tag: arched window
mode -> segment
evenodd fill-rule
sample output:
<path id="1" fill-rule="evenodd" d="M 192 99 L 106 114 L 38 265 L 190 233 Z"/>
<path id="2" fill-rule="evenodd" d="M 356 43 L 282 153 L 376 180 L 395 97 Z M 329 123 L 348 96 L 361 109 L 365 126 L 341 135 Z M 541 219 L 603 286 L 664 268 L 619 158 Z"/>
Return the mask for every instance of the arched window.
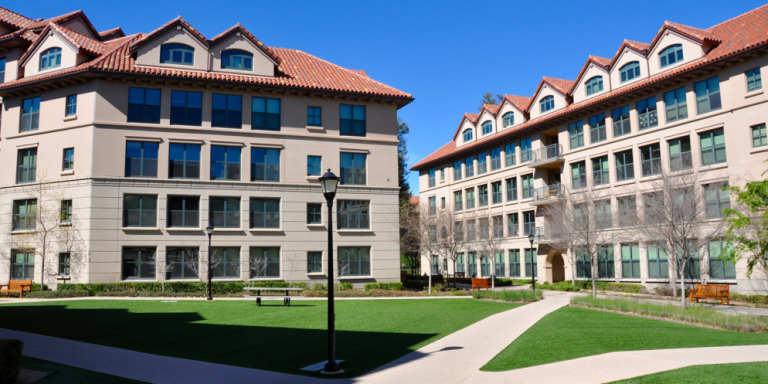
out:
<path id="1" fill-rule="evenodd" d="M 554 97 L 552 96 L 546 96 L 540 101 L 540 105 L 541 113 L 547 112 L 548 111 L 554 109 Z"/>
<path id="2" fill-rule="evenodd" d="M 620 68 L 621 83 L 631 80 L 640 76 L 640 66 L 638 61 L 634 61 L 627 64 Z"/>
<path id="3" fill-rule="evenodd" d="M 161 45 L 161 50 L 160 63 L 166 63 L 186 65 L 193 65 L 194 61 L 194 48 L 186 45 L 174 43 Z"/>
<path id="4" fill-rule="evenodd" d="M 482 130 L 483 136 L 492 132 L 492 124 L 490 121 L 486 121 L 486 122 L 482 124 Z"/>
<path id="5" fill-rule="evenodd" d="M 473 135 L 472 129 L 466 129 L 463 133 L 463 138 L 464 142 L 472 141 Z"/>
<path id="6" fill-rule="evenodd" d="M 253 54 L 246 51 L 232 49 L 234 50 L 227 50 L 222 52 L 222 61 L 221 65 L 223 69 L 233 69 L 252 70 L 253 66 Z"/>
<path id="7" fill-rule="evenodd" d="M 586 95 L 589 96 L 603 90 L 603 81 L 602 76 L 595 76 L 586 81 Z"/>
<path id="8" fill-rule="evenodd" d="M 51 48 L 41 53 L 40 58 L 40 70 L 55 68 L 61 66 L 61 48 Z"/>
<path id="9" fill-rule="evenodd" d="M 514 124 L 514 112 L 509 112 L 503 115 L 503 126 L 505 127 L 510 126 Z"/>
<path id="10" fill-rule="evenodd" d="M 660 67 L 663 68 L 681 61 L 683 60 L 683 50 L 681 44 L 676 44 L 666 48 L 660 52 Z"/>

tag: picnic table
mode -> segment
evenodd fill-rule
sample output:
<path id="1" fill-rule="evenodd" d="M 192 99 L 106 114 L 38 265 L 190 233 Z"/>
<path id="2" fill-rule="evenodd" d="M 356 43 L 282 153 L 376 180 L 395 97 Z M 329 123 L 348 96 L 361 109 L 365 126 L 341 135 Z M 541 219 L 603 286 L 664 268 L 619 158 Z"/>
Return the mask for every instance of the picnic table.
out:
<path id="1" fill-rule="evenodd" d="M 244 289 L 246 292 L 245 297 L 256 297 L 256 302 L 257 306 L 261 306 L 262 291 L 265 293 L 270 292 L 285 292 L 284 306 L 290 306 L 290 300 L 289 293 L 293 291 L 298 292 L 302 291 L 302 288 L 288 288 L 266 287 L 245 287 Z M 255 295 L 252 293 L 255 292 Z"/>

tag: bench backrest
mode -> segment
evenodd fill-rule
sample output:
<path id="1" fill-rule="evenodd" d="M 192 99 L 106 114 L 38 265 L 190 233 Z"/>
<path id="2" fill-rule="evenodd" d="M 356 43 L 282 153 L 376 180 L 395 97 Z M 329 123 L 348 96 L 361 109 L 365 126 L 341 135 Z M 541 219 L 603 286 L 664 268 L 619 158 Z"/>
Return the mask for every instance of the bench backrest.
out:
<path id="1" fill-rule="evenodd" d="M 697 293 L 702 294 L 725 294 L 729 293 L 729 285 L 725 285 L 703 284 L 697 284 Z"/>
<path id="2" fill-rule="evenodd" d="M 26 288 L 27 290 L 31 289 L 32 281 L 33 280 L 10 280 L 9 283 L 9 289 L 12 290 L 24 289 Z"/>
<path id="3" fill-rule="evenodd" d="M 472 285 L 475 286 L 487 286 L 488 284 L 488 280 L 484 278 L 471 278 Z"/>

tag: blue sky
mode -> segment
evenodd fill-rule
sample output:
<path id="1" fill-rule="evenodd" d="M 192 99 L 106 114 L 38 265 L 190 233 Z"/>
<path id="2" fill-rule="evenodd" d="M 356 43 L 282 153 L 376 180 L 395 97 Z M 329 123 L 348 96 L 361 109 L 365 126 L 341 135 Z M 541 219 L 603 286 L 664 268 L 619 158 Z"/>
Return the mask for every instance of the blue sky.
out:
<path id="1" fill-rule="evenodd" d="M 239 21 L 266 45 L 299 49 L 347 68 L 366 70 L 371 77 L 414 95 L 416 100 L 398 113 L 412 128 L 408 140 L 410 164 L 417 162 L 450 140 L 464 112 L 476 112 L 481 97 L 486 91 L 532 96 L 543 75 L 574 80 L 589 54 L 612 58 L 623 39 L 650 42 L 665 20 L 706 28 L 763 5 L 762 1 L 749 0 L 723 1 L 702 0 L 696 1 L 599 1 L 593 2 L 563 1 L 522 2 L 516 1 L 285 1 L 174 1 L 158 0 L 46 1 L 3 1 L 3 6 L 33 18 L 54 16 L 82 8 L 99 31 L 119 26 L 127 33 L 150 32 L 180 14 L 209 39 Z M 418 190 L 417 173 L 411 173 L 410 183 L 414 193 Z"/>

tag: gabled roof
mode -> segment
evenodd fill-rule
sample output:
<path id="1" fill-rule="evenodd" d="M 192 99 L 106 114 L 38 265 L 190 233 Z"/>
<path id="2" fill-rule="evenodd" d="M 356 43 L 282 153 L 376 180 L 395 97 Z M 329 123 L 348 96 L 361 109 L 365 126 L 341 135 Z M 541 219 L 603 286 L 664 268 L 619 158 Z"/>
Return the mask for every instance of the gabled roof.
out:
<path id="1" fill-rule="evenodd" d="M 0 7 L 0 22 L 12 26 L 16 28 L 24 28 L 35 22 L 35 20 L 9 10 L 3 7 Z"/>
<path id="2" fill-rule="evenodd" d="M 582 76 L 585 74 L 591 63 L 593 63 L 607 72 L 610 70 L 611 59 L 590 55 L 585 63 L 576 79 L 573 83 L 571 89 L 570 87 L 567 94 L 572 94 L 572 93 L 581 80 Z"/>
<path id="3" fill-rule="evenodd" d="M 229 36 L 239 31 L 244 37 L 250 41 L 261 50 L 276 63 L 278 64 L 281 62 L 279 57 L 270 48 L 265 45 L 260 41 L 239 23 L 237 24 L 218 35 L 210 40 L 209 45 L 213 46 L 227 38 Z"/>
<path id="4" fill-rule="evenodd" d="M 668 21 L 665 22 L 649 45 L 649 51 L 652 50 L 664 34 L 664 31 L 669 30 L 674 31 L 687 37 L 688 37 L 701 44 L 708 42 L 717 43 L 722 42 L 715 34 L 710 31 L 684 25 Z"/>
<path id="5" fill-rule="evenodd" d="M 115 39 L 113 38 L 125 37 L 125 34 L 120 27 L 116 27 L 105 31 L 99 32 L 99 36 L 100 36 L 102 40 Z"/>
<path id="6" fill-rule="evenodd" d="M 453 140 L 455 140 L 459 133 L 465 121 L 468 121 L 474 124 L 476 124 L 477 123 L 479 118 L 479 114 L 471 113 L 465 113 L 461 120 L 459 125 L 456 130 L 454 135 Z"/>
<path id="7" fill-rule="evenodd" d="M 564 97 L 568 95 L 575 82 L 573 81 L 548 77 L 543 77 L 532 97 L 525 111 L 528 112 L 532 106 L 533 103 L 545 83 L 550 86 Z"/>
<path id="8" fill-rule="evenodd" d="M 35 22 L 26 27 L 33 30 L 39 29 L 43 29 L 52 23 L 60 24 L 60 25 L 75 19 L 81 18 L 86 26 L 93 35 L 97 38 L 100 36 L 98 32 L 87 17 L 82 10 L 78 10 L 73 12 L 47 19 L 42 19 Z"/>
<path id="9" fill-rule="evenodd" d="M 482 115 L 483 111 L 487 111 L 492 114 L 490 115 L 496 116 L 500 107 L 500 105 L 492 104 L 484 104 L 478 114 L 478 118 Z"/>
<path id="10" fill-rule="evenodd" d="M 180 16 L 170 21 L 148 34 L 144 34 L 141 38 L 130 46 L 130 50 L 134 52 L 141 46 L 159 36 L 174 27 L 180 26 L 189 32 L 204 46 L 208 47 L 208 42 L 205 36 L 204 36 L 187 22 Z"/>
<path id="11" fill-rule="evenodd" d="M 508 102 L 520 111 L 525 112 L 528 106 L 531 102 L 532 98 L 523 96 L 505 94 L 501 104 L 502 106 L 504 102 Z"/>
<path id="12" fill-rule="evenodd" d="M 612 68 L 626 47 L 633 50 L 642 56 L 646 58 L 650 45 L 650 44 L 625 39 L 610 62 L 610 68 Z"/>
<path id="13" fill-rule="evenodd" d="M 34 54 L 39 46 L 45 41 L 49 31 L 51 31 L 62 37 L 72 45 L 79 51 L 84 51 L 89 53 L 94 56 L 98 56 L 104 53 L 106 49 L 106 45 L 104 43 L 97 41 L 54 23 L 49 23 L 42 31 L 39 36 L 19 60 L 20 65 L 24 65 L 30 56 Z"/>

